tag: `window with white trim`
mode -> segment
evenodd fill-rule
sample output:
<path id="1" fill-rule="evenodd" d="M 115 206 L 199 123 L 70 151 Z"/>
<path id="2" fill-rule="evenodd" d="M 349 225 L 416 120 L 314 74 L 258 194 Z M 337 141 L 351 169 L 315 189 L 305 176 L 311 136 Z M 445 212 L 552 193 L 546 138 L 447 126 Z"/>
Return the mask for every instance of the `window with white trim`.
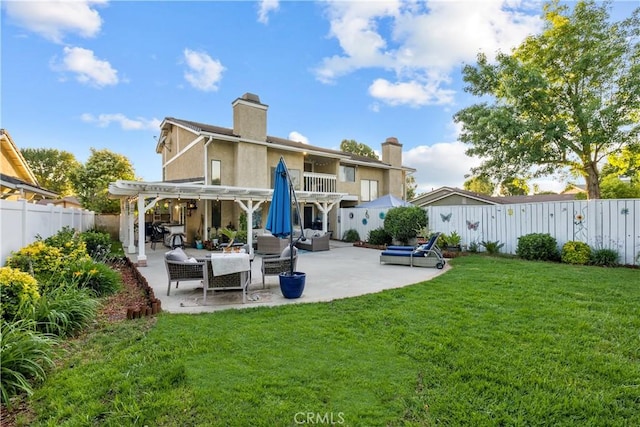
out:
<path id="1" fill-rule="evenodd" d="M 211 165 L 211 184 L 214 185 L 221 185 L 221 161 L 219 160 L 212 160 Z"/>
<path id="2" fill-rule="evenodd" d="M 378 198 L 378 180 L 361 180 L 361 201 L 369 201 L 374 200 Z"/>

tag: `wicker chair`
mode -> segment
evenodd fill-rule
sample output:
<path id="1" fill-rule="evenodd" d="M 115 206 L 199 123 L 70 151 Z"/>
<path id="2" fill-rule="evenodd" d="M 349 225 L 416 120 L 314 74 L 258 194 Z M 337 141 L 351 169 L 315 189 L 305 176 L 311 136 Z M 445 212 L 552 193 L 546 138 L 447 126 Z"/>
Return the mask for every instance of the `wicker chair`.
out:
<path id="1" fill-rule="evenodd" d="M 297 248 L 294 247 L 293 268 L 291 268 L 291 256 L 283 252 L 283 253 L 276 255 L 262 255 L 262 264 L 261 268 L 263 289 L 265 286 L 265 276 L 277 276 L 284 272 L 295 271 L 297 263 Z"/>
<path id="2" fill-rule="evenodd" d="M 205 259 L 206 264 L 205 277 L 203 289 L 204 294 L 203 301 L 206 305 L 207 291 L 226 290 L 242 290 L 243 305 L 246 301 L 247 288 L 250 283 L 250 270 L 244 273 L 240 272 L 222 275 L 214 276 L 212 263 L 211 263 L 210 259 Z"/>
<path id="3" fill-rule="evenodd" d="M 171 283 L 175 281 L 177 289 L 180 281 L 200 281 L 204 280 L 204 260 L 198 260 L 197 262 L 168 260 L 165 255 L 165 265 L 167 270 L 168 280 L 168 285 L 167 296 L 170 296 Z"/>

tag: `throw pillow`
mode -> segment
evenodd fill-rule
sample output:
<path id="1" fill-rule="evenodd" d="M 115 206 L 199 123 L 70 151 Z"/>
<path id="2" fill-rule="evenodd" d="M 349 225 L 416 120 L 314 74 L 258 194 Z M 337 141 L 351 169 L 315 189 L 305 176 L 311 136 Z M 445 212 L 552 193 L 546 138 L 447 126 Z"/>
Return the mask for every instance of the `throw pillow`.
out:
<path id="1" fill-rule="evenodd" d="M 280 256 L 282 258 L 289 258 L 291 255 L 290 247 L 288 244 L 283 250 Z M 294 256 L 297 255 L 297 248 L 295 247 L 293 247 L 293 254 Z"/>
<path id="2" fill-rule="evenodd" d="M 189 258 L 182 248 L 177 248 L 173 250 L 166 253 L 165 256 L 166 259 L 172 261 L 185 261 Z"/>

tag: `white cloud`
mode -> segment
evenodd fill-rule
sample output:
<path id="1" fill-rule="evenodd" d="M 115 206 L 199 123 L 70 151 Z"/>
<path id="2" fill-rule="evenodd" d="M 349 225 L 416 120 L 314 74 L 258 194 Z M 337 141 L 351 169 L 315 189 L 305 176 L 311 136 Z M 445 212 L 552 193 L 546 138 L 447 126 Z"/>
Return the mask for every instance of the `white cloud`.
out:
<path id="1" fill-rule="evenodd" d="M 217 91 L 219 83 L 222 77 L 222 74 L 225 69 L 221 62 L 212 58 L 206 53 L 193 51 L 189 49 L 185 49 L 183 53 L 188 70 L 184 74 L 185 79 L 196 89 L 204 91 Z"/>
<path id="2" fill-rule="evenodd" d="M 278 10 L 279 6 L 279 0 L 260 0 L 259 3 L 258 20 L 260 23 L 267 24 L 269 19 L 269 14 L 270 12 Z"/>
<path id="3" fill-rule="evenodd" d="M 107 127 L 113 123 L 119 124 L 122 130 L 156 130 L 159 128 L 161 121 L 155 118 L 151 119 L 147 119 L 139 117 L 133 119 L 126 117 L 123 113 L 107 114 L 99 114 L 97 117 L 89 113 L 85 113 L 81 115 L 81 120 L 88 123 L 94 123 L 99 127 Z"/>
<path id="4" fill-rule="evenodd" d="M 373 97 L 392 106 L 403 105 L 408 105 L 414 107 L 433 104 L 447 104 L 453 102 L 454 91 L 441 88 L 431 82 L 427 82 L 423 84 L 416 81 L 392 83 L 384 79 L 376 79 L 369 88 L 369 94 Z"/>
<path id="5" fill-rule="evenodd" d="M 73 33 L 85 37 L 93 37 L 100 31 L 102 20 L 98 13 L 92 6 L 108 4 L 106 0 L 48 0 L 46 1 L 10 1 L 4 2 L 4 7 L 9 17 L 15 20 L 17 24 L 46 38 L 57 43 L 61 43 L 65 33 Z"/>
<path id="6" fill-rule="evenodd" d="M 55 71 L 66 72 L 70 72 L 76 74 L 76 80 L 82 83 L 98 87 L 102 87 L 110 85 L 115 85 L 119 83 L 118 72 L 111 65 L 108 61 L 102 60 L 96 58 L 93 51 L 78 47 L 65 47 L 63 51 L 63 58 L 59 63 L 55 57 L 52 61 L 51 66 Z"/>
<path id="7" fill-rule="evenodd" d="M 375 99 L 390 105 L 419 105 L 452 103 L 454 93 L 447 89 L 453 69 L 465 62 L 475 62 L 476 55 L 481 51 L 491 57 L 499 50 L 506 52 L 521 43 L 525 37 L 540 30 L 539 4 L 535 15 L 529 14 L 532 5 L 528 2 L 515 0 L 451 1 L 432 1 L 424 3 L 392 1 L 388 2 L 328 2 L 327 10 L 331 27 L 329 36 L 337 39 L 342 50 L 341 54 L 324 58 L 316 71 L 317 79 L 325 83 L 332 83 L 342 76 L 363 68 L 381 68 L 395 73 L 396 81 L 378 78 L 370 86 L 369 92 Z"/>
<path id="8" fill-rule="evenodd" d="M 288 139 L 293 141 L 297 141 L 305 144 L 309 144 L 309 141 L 307 137 L 296 131 L 293 131 L 289 133 Z"/>
<path id="9" fill-rule="evenodd" d="M 470 169 L 477 166 L 481 163 L 479 159 L 469 157 L 465 153 L 467 147 L 461 142 L 451 142 L 449 143 L 438 143 L 431 146 L 418 146 L 407 151 L 403 152 L 403 164 L 416 169 L 418 171 L 414 175 L 416 181 L 418 194 L 431 191 L 442 186 L 448 186 L 461 188 L 466 179 L 465 175 L 470 174 Z"/>

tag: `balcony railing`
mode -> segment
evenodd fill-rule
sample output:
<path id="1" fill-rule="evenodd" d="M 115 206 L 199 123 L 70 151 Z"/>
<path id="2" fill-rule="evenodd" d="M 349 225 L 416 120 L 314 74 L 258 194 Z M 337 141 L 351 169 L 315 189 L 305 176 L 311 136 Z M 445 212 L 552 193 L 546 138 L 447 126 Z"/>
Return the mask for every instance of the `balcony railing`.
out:
<path id="1" fill-rule="evenodd" d="M 335 193 L 337 189 L 337 175 L 319 173 L 303 172 L 304 186 L 304 191 L 320 192 Z"/>

